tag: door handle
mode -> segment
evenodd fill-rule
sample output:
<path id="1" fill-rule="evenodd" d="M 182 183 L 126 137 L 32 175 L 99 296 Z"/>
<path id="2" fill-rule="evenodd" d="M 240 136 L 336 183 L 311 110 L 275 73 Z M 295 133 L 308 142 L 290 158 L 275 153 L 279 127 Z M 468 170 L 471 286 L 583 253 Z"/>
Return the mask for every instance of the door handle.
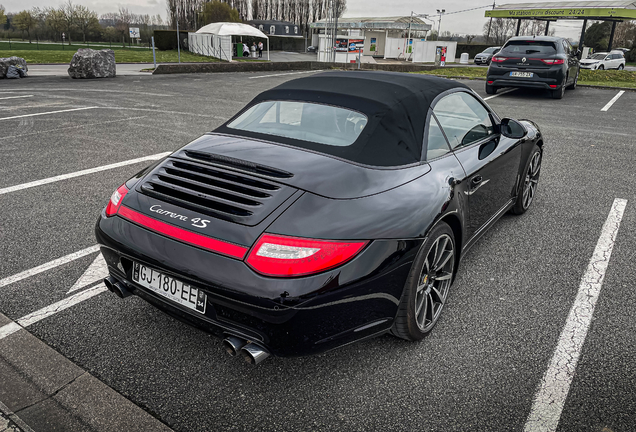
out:
<path id="1" fill-rule="evenodd" d="M 484 178 L 480 175 L 476 175 L 478 176 L 473 177 L 471 181 L 471 183 L 474 187 L 475 186 L 481 183 L 483 179 Z"/>

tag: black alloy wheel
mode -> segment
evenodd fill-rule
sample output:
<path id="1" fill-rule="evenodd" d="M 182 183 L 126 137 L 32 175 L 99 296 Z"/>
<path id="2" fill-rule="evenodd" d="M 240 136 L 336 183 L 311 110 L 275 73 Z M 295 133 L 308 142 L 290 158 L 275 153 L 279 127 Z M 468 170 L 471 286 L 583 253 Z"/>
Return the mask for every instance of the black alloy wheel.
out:
<path id="1" fill-rule="evenodd" d="M 486 93 L 490 95 L 493 95 L 497 93 L 497 87 L 491 86 L 493 85 L 486 84 L 485 89 Z"/>
<path id="2" fill-rule="evenodd" d="M 566 77 L 561 85 L 559 89 L 551 91 L 551 97 L 554 99 L 562 99 L 565 93 L 566 85 L 567 81 L 567 77 Z"/>
<path id="3" fill-rule="evenodd" d="M 446 223 L 441 222 L 432 230 L 418 253 L 410 272 L 391 333 L 396 336 L 411 341 L 420 340 L 430 333 L 440 317 L 443 307 L 446 302 L 453 280 L 455 265 L 455 244 L 453 232 Z"/>
<path id="4" fill-rule="evenodd" d="M 578 80 L 580 72 L 580 70 L 578 70 L 574 81 L 568 88 L 568 89 L 573 90 L 575 90 L 577 87 Z"/>
<path id="5" fill-rule="evenodd" d="M 511 211 L 515 214 L 519 215 L 525 213 L 532 203 L 536 194 L 541 169 L 542 153 L 539 147 L 535 145 L 526 165 L 525 175 L 521 189 L 514 206 Z"/>

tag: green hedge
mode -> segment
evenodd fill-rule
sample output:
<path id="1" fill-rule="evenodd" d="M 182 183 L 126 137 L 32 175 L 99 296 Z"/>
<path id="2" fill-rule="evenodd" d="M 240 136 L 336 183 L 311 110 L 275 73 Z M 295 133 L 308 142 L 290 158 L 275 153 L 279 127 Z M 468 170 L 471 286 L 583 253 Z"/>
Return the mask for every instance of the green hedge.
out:
<path id="1" fill-rule="evenodd" d="M 176 30 L 155 30 L 153 35 L 155 40 L 155 47 L 160 50 L 172 50 L 177 49 L 177 43 Z M 180 31 L 179 34 L 180 34 L 181 48 L 183 50 L 187 50 L 188 32 L 186 31 Z"/>

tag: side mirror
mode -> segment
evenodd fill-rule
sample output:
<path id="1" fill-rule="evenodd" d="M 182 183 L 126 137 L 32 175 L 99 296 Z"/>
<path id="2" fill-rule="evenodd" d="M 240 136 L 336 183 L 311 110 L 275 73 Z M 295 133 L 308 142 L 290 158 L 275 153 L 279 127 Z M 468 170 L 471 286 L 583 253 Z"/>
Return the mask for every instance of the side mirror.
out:
<path id="1" fill-rule="evenodd" d="M 527 133 L 527 131 L 523 124 L 513 119 L 508 118 L 504 118 L 501 122 L 500 127 L 500 133 L 504 136 L 510 138 L 516 139 L 520 139 L 524 137 Z"/>

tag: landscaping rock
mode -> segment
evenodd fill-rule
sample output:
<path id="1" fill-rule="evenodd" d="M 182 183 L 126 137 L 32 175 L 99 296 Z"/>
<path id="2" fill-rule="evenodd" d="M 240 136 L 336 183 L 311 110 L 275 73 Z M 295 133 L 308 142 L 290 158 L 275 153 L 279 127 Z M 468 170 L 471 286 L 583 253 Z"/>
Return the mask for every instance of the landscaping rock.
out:
<path id="1" fill-rule="evenodd" d="M 114 51 L 109 49 L 97 50 L 82 48 L 77 51 L 73 56 L 68 71 L 69 76 L 73 78 L 104 78 L 116 76 L 116 67 Z"/>
<path id="2" fill-rule="evenodd" d="M 28 69 L 26 61 L 22 58 L 13 56 L 8 58 L 0 58 L 0 78 L 5 78 L 7 73 L 10 66 L 16 66 L 21 67 L 22 70 L 26 72 Z"/>
<path id="3" fill-rule="evenodd" d="M 11 79 L 18 79 L 26 76 L 26 71 L 25 73 L 21 66 L 10 65 L 8 69 L 6 74 L 6 78 Z"/>

